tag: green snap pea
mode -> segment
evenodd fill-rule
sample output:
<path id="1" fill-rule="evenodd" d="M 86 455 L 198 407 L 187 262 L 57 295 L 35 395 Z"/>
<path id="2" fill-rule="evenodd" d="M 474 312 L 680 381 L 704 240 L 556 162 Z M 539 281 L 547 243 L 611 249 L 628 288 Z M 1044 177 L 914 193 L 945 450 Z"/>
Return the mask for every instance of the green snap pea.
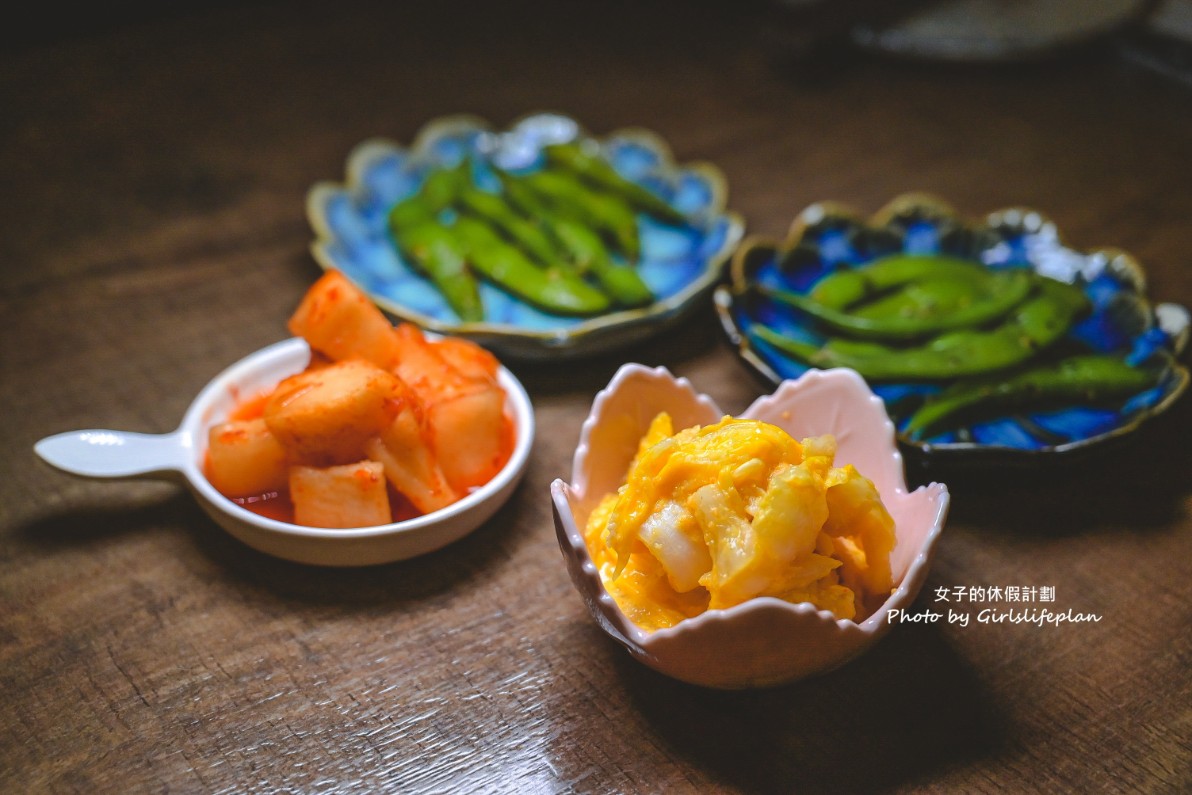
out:
<path id="1" fill-rule="evenodd" d="M 465 322 L 483 321 L 484 312 L 476 280 L 469 270 L 460 244 L 448 230 L 435 221 L 404 225 L 395 238 L 400 249 L 406 253 L 420 271 L 426 274 L 440 291 L 453 311 Z"/>
<path id="2" fill-rule="evenodd" d="M 527 187 L 537 193 L 541 202 L 550 208 L 554 216 L 570 218 L 597 230 L 611 241 L 614 247 L 621 252 L 628 261 L 635 262 L 640 255 L 640 245 L 636 216 L 628 204 L 613 196 L 592 191 L 573 177 L 563 173 L 544 169 L 527 175 L 521 178 Z"/>
<path id="3" fill-rule="evenodd" d="M 899 286 L 912 282 L 922 283 L 939 279 L 982 281 L 989 275 L 989 271 L 976 263 L 948 256 L 898 254 L 881 258 L 861 267 L 845 269 L 827 275 L 813 286 L 808 295 L 819 304 L 833 309 L 844 310 Z"/>
<path id="4" fill-rule="evenodd" d="M 519 249 L 505 241 L 486 223 L 471 217 L 459 217 L 452 229 L 464 247 L 468 263 L 483 276 L 509 292 L 549 312 L 560 314 L 589 315 L 600 313 L 610 308 L 609 298 L 577 275 L 559 267 L 540 268 L 528 259 Z"/>
<path id="5" fill-rule="evenodd" d="M 559 234 L 556 228 L 560 221 L 558 217 L 554 216 L 550 207 L 532 190 L 525 185 L 521 179 L 499 170 L 497 173 L 502 185 L 503 196 L 507 199 L 512 208 L 527 218 L 536 219 L 542 224 L 543 231 L 564 254 L 556 260 L 558 264 L 572 269 L 580 275 L 584 275 L 587 269 L 586 265 L 569 247 Z"/>
<path id="6" fill-rule="evenodd" d="M 912 439 L 928 438 L 966 418 L 977 416 L 991 417 L 1026 408 L 1037 410 L 1076 403 L 1095 404 L 1126 398 L 1154 385 L 1157 377 L 1152 372 L 1132 367 L 1119 358 L 1101 355 L 1084 355 L 1067 358 L 1057 363 L 1037 366 L 1010 376 L 989 377 L 961 380 L 927 401 L 910 418 L 903 431 Z"/>
<path id="7" fill-rule="evenodd" d="M 547 167 L 530 175 L 516 177 L 494 168 L 503 183 L 500 193 L 482 189 L 472 181 L 470 160 L 428 172 L 417 192 L 389 208 L 388 223 L 395 243 L 417 270 L 429 277 L 462 320 L 477 320 L 483 314 L 476 278 L 487 280 L 547 312 L 574 315 L 598 314 L 613 305 L 635 307 L 653 302 L 653 293 L 632 265 L 641 254 L 636 209 L 673 222 L 684 219 L 660 197 L 622 177 L 599 155 L 577 146 L 562 146 L 547 154 Z"/>
<path id="8" fill-rule="evenodd" d="M 581 274 L 591 273 L 600 285 L 618 304 L 630 307 L 644 305 L 653 301 L 654 296 L 634 267 L 614 262 L 600 236 L 585 225 L 569 218 L 555 216 L 537 193 L 527 187 L 521 179 L 502 172 L 500 176 L 504 192 L 512 204 L 529 217 L 550 219 L 543 227 L 567 254 L 566 260 Z"/>
<path id="9" fill-rule="evenodd" d="M 858 350 L 856 341 L 846 345 L 831 339 L 823 347 L 787 338 L 762 324 L 753 325 L 751 333 L 783 352 L 813 367 L 848 367 L 875 381 L 904 380 L 942 380 L 1005 369 L 1022 363 L 1060 338 L 1081 313 L 1087 311 L 1088 303 L 1081 290 L 1051 279 L 1041 278 L 1036 292 L 995 328 L 986 330 L 966 329 L 946 332 L 925 343 L 907 347 L 897 347 L 868 343 L 866 348 Z"/>
<path id="10" fill-rule="evenodd" d="M 888 354 L 891 350 L 890 345 L 874 342 L 857 340 L 841 337 L 830 340 L 829 344 L 835 356 L 845 356 L 858 358 L 873 357 L 878 357 Z"/>
<path id="11" fill-rule="evenodd" d="M 568 219 L 559 218 L 554 221 L 551 228 L 562 243 L 581 272 L 590 272 L 603 289 L 619 304 L 628 307 L 642 306 L 653 302 L 654 296 L 635 268 L 614 262 L 598 235 L 582 224 Z"/>
<path id="12" fill-rule="evenodd" d="M 547 146 L 544 150 L 549 164 L 567 170 L 596 187 L 609 191 L 621 197 L 636 209 L 671 225 L 682 225 L 686 220 L 682 213 L 645 187 L 623 177 L 598 153 L 574 142 Z"/>
<path id="13" fill-rule="evenodd" d="M 805 295 L 759 285 L 754 288 L 761 294 L 811 316 L 836 332 L 866 339 L 891 340 L 911 340 L 950 330 L 985 324 L 1006 315 L 1030 293 L 1036 281 L 1026 271 L 1009 271 L 989 275 L 978 298 L 968 305 L 951 311 L 916 317 L 896 317 L 878 318 L 860 316 L 824 305 Z"/>
<path id="14" fill-rule="evenodd" d="M 427 176 L 418 194 L 429 211 L 436 214 L 451 206 L 462 191 L 471 184 L 470 171 L 470 162 L 466 159 L 453 167 L 436 169 Z"/>
<path id="15" fill-rule="evenodd" d="M 416 195 L 395 204 L 388 213 L 388 226 L 396 238 L 404 230 L 414 226 L 435 222 L 435 216 Z"/>
<path id="16" fill-rule="evenodd" d="M 488 222 L 497 230 L 506 236 L 532 258 L 545 266 L 558 264 L 561 253 L 546 232 L 534 222 L 518 214 L 502 196 L 473 188 L 468 188 L 458 195 L 457 202 L 460 208 Z"/>
<path id="17" fill-rule="evenodd" d="M 458 195 L 469 182 L 466 161 L 452 168 L 439 168 L 432 171 L 425 177 L 422 184 L 416 192 L 396 204 L 389 210 L 388 217 L 389 226 L 396 236 L 405 228 L 434 221 L 439 214 L 454 203 Z"/>
<path id="18" fill-rule="evenodd" d="M 925 282 L 911 282 L 873 299 L 849 308 L 848 312 L 858 317 L 871 319 L 906 318 L 924 318 L 964 309 L 978 300 L 982 292 L 982 282 L 965 278 L 943 278 Z"/>
<path id="19" fill-rule="evenodd" d="M 1021 310 L 1016 314 L 1015 321 L 1027 338 L 1033 342 L 1037 348 L 1043 348 L 1063 336 L 1074 322 L 1092 308 L 1089 300 L 1081 288 L 1046 277 L 1038 277 L 1039 302 L 1025 302 Z"/>
<path id="20" fill-rule="evenodd" d="M 553 219 L 554 214 L 550 203 L 529 186 L 525 181 L 524 177 L 514 175 L 504 171 L 497 171 L 497 176 L 501 183 L 503 194 L 518 211 L 527 217 L 543 219 Z"/>

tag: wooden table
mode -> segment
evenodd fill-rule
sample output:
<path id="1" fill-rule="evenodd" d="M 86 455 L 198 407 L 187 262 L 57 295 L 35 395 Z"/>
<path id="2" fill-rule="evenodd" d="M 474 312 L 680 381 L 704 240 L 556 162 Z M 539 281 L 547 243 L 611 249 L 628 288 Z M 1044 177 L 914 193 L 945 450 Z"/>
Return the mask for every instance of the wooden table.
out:
<path id="1" fill-rule="evenodd" d="M 830 675 L 764 692 L 711 692 L 668 680 L 639 665 L 598 631 L 568 580 L 549 519 L 548 482 L 565 475 L 590 400 L 625 358 L 672 368 L 735 412 L 763 391 L 724 344 L 706 307 L 676 332 L 629 351 L 576 364 L 511 365 L 534 397 L 539 433 L 527 477 L 510 504 L 472 536 L 422 559 L 355 571 L 298 566 L 255 553 L 221 531 L 178 486 L 155 482 L 92 482 L 69 478 L 35 459 L 31 445 L 42 436 L 84 426 L 169 432 L 196 392 L 223 366 L 285 335 L 284 321 L 319 271 L 309 254 L 303 195 L 315 180 L 340 178 L 347 151 L 371 135 L 408 141 L 430 117 L 468 111 L 502 125 L 534 109 L 570 112 L 597 134 L 636 124 L 663 134 L 680 160 L 713 159 L 724 171 L 750 231 L 777 237 L 806 203 L 832 197 L 870 213 L 904 190 L 934 191 L 971 216 L 1016 203 L 1044 209 L 1076 247 L 1122 246 L 1143 260 L 1153 297 L 1192 306 L 1192 103 L 1187 89 L 1125 66 L 1099 47 L 1032 65 L 956 68 L 848 55 L 796 67 L 775 50 L 772 22 L 747 5 L 616 2 L 590 6 L 581 23 L 573 6 L 521 2 L 476 9 L 454 4 L 343 4 L 214 4 L 59 29 L 47 10 L 41 35 L 0 55 L 0 170 L 5 176 L 0 403 L 0 790 L 7 792 L 822 792 L 914 791 L 1181 792 L 1192 786 L 1192 400 L 1186 399 L 1132 444 L 1061 471 L 917 472 L 950 482 L 954 507 L 919 607 L 934 607 L 936 589 L 978 585 L 1054 587 L 1057 608 L 1101 614 L 1100 623 L 1060 626 L 901 625 L 870 653 Z"/>

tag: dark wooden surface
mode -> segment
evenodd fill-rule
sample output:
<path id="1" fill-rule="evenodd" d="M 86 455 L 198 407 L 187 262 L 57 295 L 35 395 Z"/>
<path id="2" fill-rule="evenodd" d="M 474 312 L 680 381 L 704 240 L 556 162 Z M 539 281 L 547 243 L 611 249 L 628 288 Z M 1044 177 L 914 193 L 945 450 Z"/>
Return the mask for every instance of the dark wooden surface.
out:
<path id="1" fill-rule="evenodd" d="M 1122 246 L 1145 262 L 1152 296 L 1192 306 L 1192 92 L 1125 66 L 1098 47 L 1011 68 L 945 68 L 841 53 L 797 68 L 778 49 L 786 33 L 753 7 L 725 3 L 491 4 L 212 4 L 72 25 L 65 11 L 42 7 L 40 26 L 0 55 L 0 169 L 5 182 L 0 298 L 0 791 L 31 792 L 1183 792 L 1192 784 L 1192 399 L 1127 445 L 1057 471 L 930 472 L 952 486 L 955 505 L 919 608 L 933 607 L 935 588 L 976 585 L 1053 586 L 1058 609 L 1101 614 L 1100 623 L 1063 627 L 976 625 L 899 626 L 868 655 L 827 676 L 766 692 L 714 693 L 672 682 L 635 663 L 597 630 L 568 581 L 550 524 L 547 484 L 564 475 L 592 397 L 625 358 L 671 367 L 735 412 L 762 392 L 719 337 L 708 309 L 665 339 L 585 363 L 513 367 L 533 395 L 540 431 L 527 477 L 511 503 L 471 537 L 419 560 L 361 570 L 326 570 L 289 564 L 253 552 L 221 532 L 180 488 L 164 483 L 73 480 L 36 460 L 30 446 L 49 433 L 86 427 L 171 431 L 198 389 L 226 364 L 285 335 L 284 321 L 318 271 L 309 254 L 303 195 L 313 181 L 339 177 L 349 148 L 371 135 L 407 141 L 432 116 L 469 111 L 501 124 L 541 108 L 572 113 L 596 134 L 635 124 L 661 132 L 681 160 L 713 159 L 728 175 L 731 203 L 756 234 L 781 235 L 799 208 L 829 197 L 871 212 L 903 190 L 936 191 L 969 216 L 1017 203 L 1049 212 L 1074 246 Z"/>

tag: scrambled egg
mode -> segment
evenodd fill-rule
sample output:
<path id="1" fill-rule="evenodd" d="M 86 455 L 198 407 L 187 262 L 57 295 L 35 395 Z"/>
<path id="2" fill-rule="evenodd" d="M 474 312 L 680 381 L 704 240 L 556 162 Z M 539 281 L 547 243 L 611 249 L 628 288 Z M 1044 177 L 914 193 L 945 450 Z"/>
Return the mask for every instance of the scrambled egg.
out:
<path id="1" fill-rule="evenodd" d="M 605 496 L 590 515 L 585 530 L 586 543 L 610 594 L 629 618 L 648 631 L 666 627 L 710 609 L 725 608 L 758 596 L 772 596 L 792 602 L 808 602 L 843 619 L 858 619 L 871 613 L 888 597 L 893 587 L 889 559 L 894 543 L 894 524 L 873 484 L 850 466 L 834 467 L 835 439 L 829 435 L 797 441 L 779 427 L 759 421 L 726 417 L 716 424 L 674 432 L 670 415 L 661 412 L 650 425 L 619 491 Z"/>

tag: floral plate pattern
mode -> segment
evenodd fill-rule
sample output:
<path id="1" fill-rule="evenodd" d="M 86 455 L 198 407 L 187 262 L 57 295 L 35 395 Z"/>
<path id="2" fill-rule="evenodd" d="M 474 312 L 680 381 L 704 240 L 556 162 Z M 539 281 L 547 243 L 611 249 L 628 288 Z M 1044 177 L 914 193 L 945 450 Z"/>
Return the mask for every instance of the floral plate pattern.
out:
<path id="1" fill-rule="evenodd" d="M 602 154 L 620 175 L 654 191 L 685 217 L 686 227 L 668 227 L 644 215 L 637 216 L 642 252 L 637 268 L 656 298 L 646 307 L 614 311 L 586 319 L 547 314 L 487 283 L 480 284 L 486 319 L 480 322 L 461 322 L 432 284 L 412 267 L 396 248 L 387 226 L 388 209 L 418 190 L 426 174 L 435 167 L 451 167 L 470 156 L 477 186 L 495 188 L 498 182 L 490 166 L 531 171 L 542 162 L 544 146 L 591 138 L 575 120 L 561 114 L 541 113 L 525 117 L 504 131 L 495 131 L 485 120 L 470 116 L 443 117 L 426 125 L 408 148 L 381 138 L 363 142 L 348 155 L 346 183 L 319 182 L 307 194 L 307 214 L 316 236 L 310 250 L 321 267 L 338 269 L 363 289 L 388 313 L 436 332 L 466 336 L 503 355 L 533 360 L 593 354 L 634 343 L 663 329 L 709 295 L 744 230 L 741 217 L 725 210 L 727 187 L 722 173 L 709 163 L 676 164 L 664 140 L 640 128 L 620 130 L 598 141 Z"/>
<path id="2" fill-rule="evenodd" d="M 899 441 L 907 451 L 932 457 L 1031 458 L 1080 450 L 1130 432 L 1169 407 L 1188 388 L 1189 371 L 1178 359 L 1188 339 L 1189 311 L 1175 304 L 1150 305 L 1145 297 L 1145 274 L 1135 258 L 1118 249 L 1079 252 L 1064 245 L 1054 223 L 1034 209 L 1010 208 L 990 213 L 982 222 L 966 222 L 944 201 L 925 194 L 904 194 L 867 220 L 847 206 L 829 202 L 811 205 L 796 218 L 785 242 L 747 239 L 733 256 L 730 284 L 718 287 L 714 299 L 722 326 L 743 361 L 765 380 L 775 384 L 801 375 L 810 368 L 758 337 L 753 327 L 762 322 L 788 337 L 821 346 L 827 339 L 822 328 L 808 316 L 748 290 L 754 283 L 804 294 L 827 274 L 861 265 L 890 254 L 948 255 L 977 262 L 992 270 L 1023 268 L 1081 287 L 1092 304 L 1092 313 L 1070 329 L 1061 343 L 1078 351 L 1122 355 L 1132 367 L 1158 368 L 1161 373 L 1156 385 L 1113 405 L 1070 405 L 1056 410 L 1024 412 L 978 421 L 919 441 L 904 433 L 910 412 L 945 384 L 924 382 L 871 383 L 899 428 Z"/>

